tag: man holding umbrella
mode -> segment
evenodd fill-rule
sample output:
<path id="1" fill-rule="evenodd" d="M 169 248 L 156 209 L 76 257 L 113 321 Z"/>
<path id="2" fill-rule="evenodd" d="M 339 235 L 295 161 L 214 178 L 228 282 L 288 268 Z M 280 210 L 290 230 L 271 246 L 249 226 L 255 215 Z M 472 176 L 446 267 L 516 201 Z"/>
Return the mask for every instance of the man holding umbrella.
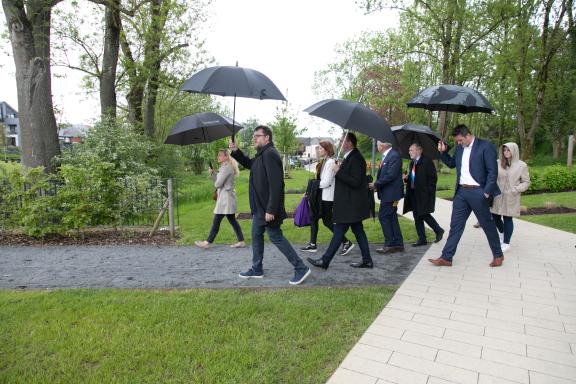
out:
<path id="1" fill-rule="evenodd" d="M 432 160 L 422 154 L 423 150 L 422 146 L 418 143 L 413 143 L 409 148 L 408 152 L 411 159 L 409 167 L 409 172 L 406 178 L 406 193 L 404 201 L 404 207 L 403 214 L 412 210 L 418 239 L 418 241 L 411 246 L 422 246 L 427 244 L 424 222 L 428 224 L 436 234 L 435 243 L 439 242 L 442 238 L 445 231 L 440 226 L 431 214 L 435 209 L 437 172 Z"/>
<path id="2" fill-rule="evenodd" d="M 250 159 L 239 150 L 234 142 L 230 142 L 229 147 L 232 152 L 231 156 L 246 168 L 250 169 L 249 186 L 249 198 L 252 217 L 252 249 L 253 253 L 252 268 L 238 275 L 242 278 L 263 278 L 264 232 L 268 232 L 269 239 L 285 256 L 295 269 L 294 277 L 288 282 L 293 285 L 297 285 L 303 282 L 309 275 L 311 271 L 303 262 L 289 242 L 283 235 L 281 228 L 282 221 L 287 217 L 284 205 L 284 186 L 282 162 L 280 156 L 274 147 L 272 139 L 272 132 L 270 128 L 262 125 L 255 128 L 253 135 L 254 147 L 257 152 L 254 158 Z"/>

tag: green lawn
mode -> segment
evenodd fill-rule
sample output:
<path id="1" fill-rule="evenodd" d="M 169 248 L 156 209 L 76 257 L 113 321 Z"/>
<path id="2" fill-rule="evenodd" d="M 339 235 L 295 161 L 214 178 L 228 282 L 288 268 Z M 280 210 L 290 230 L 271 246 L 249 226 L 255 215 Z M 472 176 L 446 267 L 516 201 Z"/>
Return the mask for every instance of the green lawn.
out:
<path id="1" fill-rule="evenodd" d="M 347 353 L 392 296 L 395 288 L 385 287 L 348 289 L 334 288 L 258 290 L 119 290 L 0 291 L 0 383 L 286 383 L 321 383 L 326 381 Z"/>
<path id="2" fill-rule="evenodd" d="M 192 244 L 196 240 L 205 240 L 209 232 L 212 220 L 212 214 L 214 207 L 214 201 L 205 199 L 200 201 L 192 202 L 193 201 L 182 203 L 179 210 L 180 220 L 181 244 Z M 300 228 L 295 226 L 292 219 L 287 219 L 282 227 L 285 237 L 295 244 L 304 244 L 309 241 L 310 231 L 309 227 Z M 248 189 L 248 171 L 242 171 L 236 183 L 236 188 L 238 200 L 239 212 L 249 212 Z M 291 171 L 291 178 L 285 180 L 286 191 L 293 190 L 301 191 L 305 189 L 308 180 L 312 174 L 304 170 Z M 363 222 L 370 243 L 383 244 L 383 236 L 380 224 L 377 218 L 375 220 L 369 219 Z M 399 217 L 401 228 L 406 243 L 415 242 L 417 238 L 412 220 Z M 230 225 L 224 219 L 215 243 L 232 243 L 236 241 L 234 233 Z M 285 202 L 287 211 L 294 211 L 303 196 L 303 193 L 291 194 L 287 192 Z M 321 225 L 317 242 L 326 244 L 330 241 L 331 233 Z M 210 180 L 205 177 L 201 179 L 195 179 L 196 188 L 203 189 L 208 185 L 207 193 L 211 194 L 212 188 Z M 247 242 L 251 239 L 250 220 L 239 220 L 240 224 Z M 350 237 L 354 241 L 353 233 L 349 232 Z"/>
<path id="3" fill-rule="evenodd" d="M 545 193 L 529 195 L 523 194 L 521 197 L 521 205 L 531 208 L 532 207 L 544 207 L 546 202 L 552 202 L 559 206 L 569 207 L 572 208 L 576 208 L 576 192 L 561 192 L 557 193 Z"/>
<path id="4" fill-rule="evenodd" d="M 576 214 L 547 214 L 543 215 L 537 215 L 521 216 L 521 219 L 546 226 L 573 233 L 576 233 Z"/>

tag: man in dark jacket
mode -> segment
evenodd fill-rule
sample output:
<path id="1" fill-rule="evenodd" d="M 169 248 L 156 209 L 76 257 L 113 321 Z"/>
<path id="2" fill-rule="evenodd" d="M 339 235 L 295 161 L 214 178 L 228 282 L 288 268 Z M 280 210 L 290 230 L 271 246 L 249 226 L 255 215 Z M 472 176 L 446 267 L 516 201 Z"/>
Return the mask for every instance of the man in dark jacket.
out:
<path id="1" fill-rule="evenodd" d="M 333 169 L 335 173 L 335 185 L 333 211 L 333 236 L 328 248 L 323 256 L 317 259 L 306 258 L 312 265 L 326 269 L 342 243 L 345 234 L 350 227 L 353 231 L 362 254 L 362 261 L 349 264 L 356 268 L 373 268 L 373 263 L 370 253 L 367 237 L 363 228 L 362 220 L 369 218 L 369 205 L 366 193 L 368 185 L 366 175 L 366 162 L 360 152 L 356 149 L 357 139 L 355 135 L 349 132 L 341 139 L 342 149 L 344 153 L 344 158 L 340 164 L 335 164 Z"/>
<path id="2" fill-rule="evenodd" d="M 489 242 L 493 257 L 490 267 L 500 267 L 503 262 L 503 255 L 498 234 L 495 223 L 490 212 L 490 200 L 501 193 L 497 183 L 498 168 L 496 150 L 491 142 L 474 137 L 464 123 L 455 127 L 452 134 L 457 145 L 454 157 L 446 153 L 448 147 L 441 140 L 438 144 L 438 149 L 442 155 L 441 159 L 448 167 L 457 169 L 457 177 L 452 212 L 449 235 L 440 258 L 428 260 L 436 266 L 451 266 L 453 257 L 469 216 L 473 211 L 477 218 Z"/>
<path id="3" fill-rule="evenodd" d="M 271 241 L 286 257 L 295 269 L 294 277 L 288 282 L 293 285 L 299 284 L 307 278 L 311 271 L 303 262 L 289 242 L 283 235 L 281 228 L 282 221 L 287 217 L 284 204 L 284 186 L 282 161 L 272 142 L 272 132 L 268 126 L 257 126 L 254 131 L 253 136 L 254 146 L 257 152 L 253 159 L 248 158 L 237 148 L 235 143 L 231 142 L 229 146 L 232 152 L 232 157 L 238 161 L 241 165 L 250 170 L 249 185 L 249 199 L 252 216 L 252 248 L 253 252 L 252 269 L 238 274 L 242 278 L 263 278 L 264 233 L 266 230 Z"/>
<path id="4" fill-rule="evenodd" d="M 438 242 L 443 238 L 444 231 L 431 214 L 435 209 L 437 174 L 436 168 L 431 160 L 422 154 L 422 148 L 420 144 L 414 143 L 409 148 L 409 154 L 411 159 L 406 180 L 406 192 L 403 213 L 412 211 L 418 237 L 418 241 L 411 246 L 422 246 L 427 244 L 424 222 L 426 222 L 435 233 L 436 237 L 434 242 Z"/>
<path id="5" fill-rule="evenodd" d="M 382 154 L 382 159 L 377 172 L 376 181 L 369 186 L 376 190 L 380 203 L 379 213 L 378 217 L 383 231 L 384 239 L 384 247 L 376 250 L 377 253 L 386 254 L 404 251 L 404 245 L 403 238 L 397 216 L 397 205 L 399 200 L 404 196 L 402 176 L 402 161 L 400 155 L 392 148 L 392 144 L 378 141 L 377 144 L 378 151 Z"/>

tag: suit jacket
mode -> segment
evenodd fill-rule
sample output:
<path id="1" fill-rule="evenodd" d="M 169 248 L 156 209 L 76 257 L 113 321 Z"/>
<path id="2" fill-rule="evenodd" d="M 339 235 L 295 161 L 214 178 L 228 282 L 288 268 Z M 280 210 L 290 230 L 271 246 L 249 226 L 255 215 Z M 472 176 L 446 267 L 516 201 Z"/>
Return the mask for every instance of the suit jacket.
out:
<path id="1" fill-rule="evenodd" d="M 491 196 L 496 196 L 501 193 L 497 183 L 498 170 L 496 150 L 492 143 L 475 137 L 469 161 L 470 173 L 476 182 L 479 183 L 484 192 Z M 463 152 L 463 147 L 459 145 L 456 148 L 454 158 L 444 151 L 441 156 L 442 161 L 449 167 L 457 169 L 457 174 L 455 194 L 460 186 L 461 167 Z"/>
<path id="2" fill-rule="evenodd" d="M 233 151 L 231 156 L 238 161 L 241 165 L 250 170 L 250 182 L 249 195 L 251 212 L 258 225 L 265 225 L 276 226 L 281 225 L 283 220 L 287 217 L 284 202 L 285 198 L 284 189 L 284 183 L 282 162 L 279 154 L 271 142 L 257 151 L 255 157 L 251 159 L 247 157 L 239 150 Z M 276 218 L 271 222 L 267 223 L 265 220 L 265 213 L 273 214 Z"/>
<path id="3" fill-rule="evenodd" d="M 366 175 L 366 161 L 357 149 L 353 149 L 349 154 L 342 162 L 340 168 L 335 176 L 335 185 L 333 211 L 333 223 L 353 223 L 360 222 L 370 216 L 367 195 L 368 185 Z"/>
<path id="4" fill-rule="evenodd" d="M 422 155 L 416 163 L 415 172 L 414 188 L 412 188 L 411 170 L 413 165 L 413 161 L 410 162 L 406 183 L 406 195 L 404 201 L 404 205 L 403 214 L 412 211 L 416 206 L 415 215 L 422 216 L 434 212 L 435 208 L 435 202 L 437 178 L 437 171 L 432 160 Z"/>
<path id="5" fill-rule="evenodd" d="M 402 177 L 402 161 L 400 156 L 397 151 L 391 149 L 384 159 L 378 170 L 376 180 L 374 184 L 378 197 L 381 202 L 391 202 L 400 200 L 404 195 Z"/>

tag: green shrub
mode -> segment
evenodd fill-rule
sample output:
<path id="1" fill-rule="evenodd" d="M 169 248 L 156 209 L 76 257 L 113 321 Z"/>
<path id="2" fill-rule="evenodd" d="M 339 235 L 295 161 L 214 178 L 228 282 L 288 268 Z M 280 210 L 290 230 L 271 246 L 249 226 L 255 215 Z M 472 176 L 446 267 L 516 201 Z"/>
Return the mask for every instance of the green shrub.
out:
<path id="1" fill-rule="evenodd" d="M 537 171 L 531 170 L 530 172 L 531 184 L 528 191 L 533 192 L 541 191 L 558 192 L 573 190 L 576 190 L 576 169 L 560 165 L 553 165 Z"/>

